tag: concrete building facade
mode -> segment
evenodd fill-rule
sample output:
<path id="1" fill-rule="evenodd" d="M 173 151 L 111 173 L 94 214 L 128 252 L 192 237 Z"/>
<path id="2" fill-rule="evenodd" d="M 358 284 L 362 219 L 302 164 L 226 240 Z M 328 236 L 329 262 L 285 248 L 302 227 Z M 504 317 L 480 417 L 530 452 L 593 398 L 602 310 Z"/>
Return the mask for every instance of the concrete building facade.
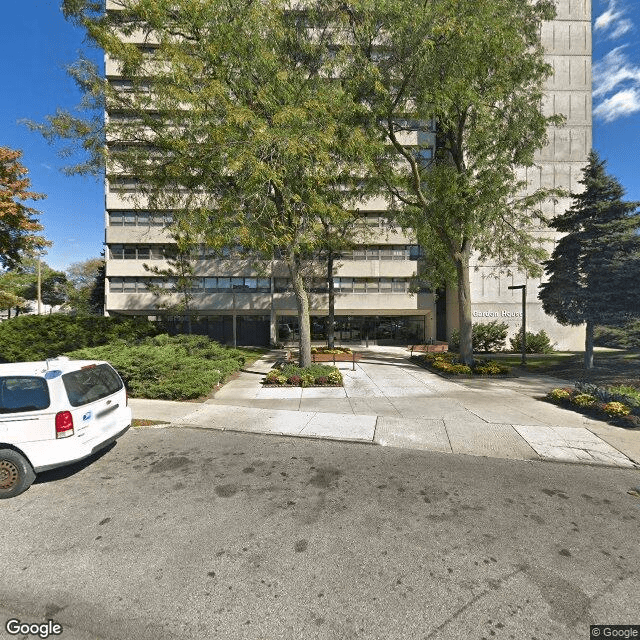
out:
<path id="1" fill-rule="evenodd" d="M 347 342 L 368 341 L 406 343 L 448 339 L 458 323 L 455 291 L 410 293 L 411 278 L 416 274 L 421 252 L 411 234 L 390 226 L 385 217 L 386 204 L 383 199 L 361 202 L 362 244 L 337 260 L 335 274 L 336 304 L 336 340 Z M 549 131 L 549 144 L 537 154 L 536 165 L 526 170 L 526 178 L 532 189 L 541 185 L 576 191 L 591 145 L 591 0 L 557 0 L 557 19 L 543 25 L 542 39 L 547 59 L 555 71 L 547 84 L 544 107 L 546 112 L 566 115 L 566 124 Z M 240 255 L 214 256 L 204 247 L 194 263 L 196 276 L 193 289 L 194 330 L 228 343 L 248 344 L 275 343 L 295 338 L 297 328 L 296 307 L 285 264 L 276 258 L 258 272 L 253 261 Z M 170 212 L 145 210 L 136 196 L 136 183 L 125 179 L 106 183 L 106 313 L 159 316 L 158 298 L 147 289 L 150 275 L 144 264 L 165 269 L 172 245 L 165 226 L 170 220 Z M 581 349 L 584 334 L 582 328 L 562 327 L 543 312 L 537 296 L 540 280 L 527 279 L 522 273 L 499 274 L 494 265 L 472 261 L 471 276 L 474 323 L 498 319 L 509 323 L 511 336 L 521 328 L 521 292 L 507 289 L 511 285 L 527 284 L 527 329 L 534 332 L 544 328 L 561 349 Z M 325 282 L 320 271 L 309 279 L 313 340 L 325 338 L 328 301 Z M 106 59 L 106 75 L 112 83 L 123 82 L 114 63 Z M 569 198 L 548 205 L 547 214 L 560 214 L 571 204 Z M 435 132 L 430 141 L 435 148 Z"/>

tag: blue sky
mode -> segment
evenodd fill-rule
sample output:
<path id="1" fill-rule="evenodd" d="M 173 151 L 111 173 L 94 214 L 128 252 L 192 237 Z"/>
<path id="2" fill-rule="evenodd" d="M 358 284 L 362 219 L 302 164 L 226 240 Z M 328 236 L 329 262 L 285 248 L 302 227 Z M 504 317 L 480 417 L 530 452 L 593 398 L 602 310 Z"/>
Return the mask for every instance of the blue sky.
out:
<path id="1" fill-rule="evenodd" d="M 56 148 L 50 146 L 39 136 L 16 122 L 24 118 L 41 121 L 58 107 L 73 108 L 81 97 L 63 68 L 75 60 L 79 51 L 84 48 L 82 32 L 65 21 L 60 10 L 60 0 L 25 0 L 4 2 L 0 39 L 0 84 L 2 91 L 0 102 L 0 145 L 23 150 L 23 164 L 28 168 L 33 190 L 46 194 L 47 199 L 34 204 L 42 213 L 40 218 L 45 227 L 45 235 L 54 243 L 45 259 L 53 268 L 64 269 L 72 263 L 101 255 L 104 237 L 104 199 L 102 182 L 86 177 L 67 178 L 59 171 L 64 162 L 57 155 Z M 627 191 L 628 200 L 640 200 L 640 0 L 593 0 L 593 106 L 594 110 L 593 131 L 594 148 L 608 161 L 608 170 L 619 179 Z M 91 54 L 97 61 L 102 58 L 95 50 Z"/>

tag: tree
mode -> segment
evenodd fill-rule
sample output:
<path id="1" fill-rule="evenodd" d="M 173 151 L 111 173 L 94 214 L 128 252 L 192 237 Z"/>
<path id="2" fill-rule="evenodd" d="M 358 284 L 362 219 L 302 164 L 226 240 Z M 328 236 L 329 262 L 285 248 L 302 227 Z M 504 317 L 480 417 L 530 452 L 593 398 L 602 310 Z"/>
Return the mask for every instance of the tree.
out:
<path id="1" fill-rule="evenodd" d="M 43 303 L 51 307 L 63 305 L 68 300 L 68 287 L 67 278 L 65 273 L 53 269 L 43 262 L 40 262 L 40 283 L 41 293 L 40 298 Z M 34 258 L 24 258 L 18 270 L 29 277 L 28 283 L 23 290 L 22 294 L 27 300 L 36 301 L 38 298 L 38 259 Z"/>
<path id="2" fill-rule="evenodd" d="M 409 0 L 352 0 L 348 5 L 348 27 L 354 53 L 348 69 L 356 95 L 369 108 L 371 134 L 383 139 L 388 151 L 376 158 L 375 168 L 402 225 L 414 230 L 427 256 L 429 269 L 425 275 L 434 289 L 445 281 L 457 285 L 461 361 L 473 363 L 471 301 L 469 269 L 472 254 L 506 268 L 517 264 L 517 268 L 532 275 L 541 273 L 540 261 L 546 255 L 531 232 L 545 222 L 539 205 L 556 191 L 540 189 L 529 194 L 517 168 L 533 165 L 534 152 L 545 144 L 547 126 L 562 122 L 559 116 L 545 117 L 541 112 L 544 80 L 553 72 L 545 62 L 540 37 L 541 22 L 555 17 L 553 1 L 495 0 L 488 2 L 460 2 L 456 0 L 435 0 L 417 4 Z"/>
<path id="3" fill-rule="evenodd" d="M 69 287 L 67 305 L 71 311 L 79 315 L 103 315 L 104 307 L 105 257 L 91 258 L 72 264 L 67 270 L 67 280 Z"/>
<path id="4" fill-rule="evenodd" d="M 290 274 L 300 322 L 300 359 L 303 367 L 311 363 L 308 293 L 302 270 L 303 259 L 321 245 L 322 219 L 343 218 L 353 199 L 354 175 L 360 180 L 375 141 L 367 137 L 359 123 L 365 110 L 348 95 L 339 72 L 345 62 L 345 54 L 335 50 L 335 32 L 330 28 L 339 19 L 339 10 L 322 0 L 292 12 L 276 1 L 227 3 L 222 0 L 121 0 L 120 11 L 99 15 L 96 3 L 86 0 L 64 0 L 65 15 L 86 28 L 91 39 L 119 64 L 131 90 L 124 92 L 106 82 L 86 64 L 76 76 L 87 94 L 99 105 L 101 93 L 110 115 L 102 131 L 97 130 L 93 119 L 82 128 L 82 119 L 60 112 L 45 125 L 33 125 L 50 139 L 88 137 L 108 142 L 107 177 L 113 181 L 125 174 L 139 180 L 139 192 L 154 206 L 174 210 L 174 220 L 189 221 L 194 238 L 215 248 L 239 245 L 265 258 L 281 251 Z M 102 147 L 93 142 L 86 147 L 96 162 L 85 162 L 78 170 L 97 167 Z M 153 43 L 153 51 L 125 42 L 133 33 Z"/>
<path id="5" fill-rule="evenodd" d="M 30 191 L 30 180 L 27 176 L 28 170 L 19 162 L 23 151 L 13 150 L 7 147 L 0 146 L 0 264 L 6 267 L 12 267 L 20 262 L 21 252 L 27 251 L 37 246 L 45 246 L 49 243 L 36 233 L 44 229 L 36 218 L 39 212 L 23 203 L 28 200 L 39 200 L 47 197 L 42 194 Z"/>
<path id="6" fill-rule="evenodd" d="M 545 312 L 554 316 L 562 325 L 586 325 L 585 354 L 585 368 L 593 368 L 593 337 L 595 324 L 622 325 L 640 316 L 640 214 L 637 210 L 640 202 L 623 202 L 624 189 L 616 178 L 607 174 L 604 161 L 592 150 L 580 182 L 584 187 L 584 192 L 572 194 L 573 204 L 569 210 L 552 221 L 551 226 L 564 235 L 557 243 L 549 260 L 545 262 L 545 272 L 549 280 L 542 284 L 539 295 Z"/>
<path id="7" fill-rule="evenodd" d="M 171 234 L 176 246 L 172 254 L 166 256 L 167 268 L 162 268 L 155 266 L 143 265 L 146 270 L 160 277 L 163 281 L 163 285 L 147 284 L 148 289 L 155 295 L 159 302 L 158 306 L 170 313 L 185 316 L 187 333 L 192 334 L 193 299 L 193 283 L 195 276 L 195 269 L 193 261 L 193 254 L 198 249 L 188 225 L 184 225 L 184 218 L 182 221 L 185 228 L 181 231 L 175 227 L 175 221 Z M 174 302 L 177 295 L 179 302 Z"/>

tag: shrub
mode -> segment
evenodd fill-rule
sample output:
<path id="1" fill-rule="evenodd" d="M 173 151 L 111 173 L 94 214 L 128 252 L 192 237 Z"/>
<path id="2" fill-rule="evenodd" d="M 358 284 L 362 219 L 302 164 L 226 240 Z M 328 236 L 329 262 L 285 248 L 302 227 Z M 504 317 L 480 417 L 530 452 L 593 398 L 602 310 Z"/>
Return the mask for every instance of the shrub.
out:
<path id="1" fill-rule="evenodd" d="M 625 325 L 619 326 L 596 326 L 594 334 L 594 343 L 598 346 L 635 350 L 640 349 L 640 320 L 634 320 Z"/>
<path id="2" fill-rule="evenodd" d="M 526 353 L 553 353 L 555 344 L 552 344 L 549 337 L 544 330 L 541 330 L 537 333 L 526 332 Z M 512 352 L 522 352 L 522 333 L 520 332 L 510 340 Z"/>
<path id="3" fill-rule="evenodd" d="M 314 364 L 303 369 L 292 364 L 286 364 L 274 374 L 274 371 L 270 372 L 265 379 L 265 383 L 272 383 L 271 380 L 276 379 L 275 376 L 288 384 L 298 386 L 308 387 L 314 385 L 342 385 L 342 375 L 336 367 L 318 364 Z"/>
<path id="4" fill-rule="evenodd" d="M 595 397 L 589 394 L 583 394 L 577 394 L 571 398 L 571 402 L 576 405 L 582 407 L 589 407 L 594 405 L 596 401 Z"/>
<path id="5" fill-rule="evenodd" d="M 137 344 L 116 343 L 72 351 L 66 354 L 74 358 L 108 360 L 121 374 L 132 396 L 156 399 L 183 400 L 207 396 L 215 386 L 241 367 L 244 362 L 244 354 L 238 350 L 223 347 L 204 336 L 160 336 L 147 338 Z"/>
<path id="6" fill-rule="evenodd" d="M 497 375 L 506 374 L 510 372 L 510 368 L 508 365 L 502 364 L 492 360 L 484 362 L 478 362 L 474 367 L 474 373 L 484 375 Z"/>
<path id="7" fill-rule="evenodd" d="M 557 402 L 565 401 L 569 400 L 571 396 L 570 390 L 557 388 L 552 390 L 547 393 L 547 398 L 552 401 Z"/>
<path id="8" fill-rule="evenodd" d="M 631 406 L 640 410 L 640 392 L 630 387 L 621 386 L 617 387 L 601 388 L 594 384 L 579 381 L 574 383 L 575 388 L 584 393 L 591 394 L 601 402 L 606 403 L 613 401 L 619 402 Z"/>
<path id="9" fill-rule="evenodd" d="M 472 347 L 474 352 L 491 352 L 500 351 L 504 349 L 509 328 L 509 324 L 495 320 L 487 323 L 476 323 L 472 325 Z M 460 339 L 459 330 L 455 329 L 452 334 L 449 344 L 449 349 L 453 351 L 459 351 Z"/>
<path id="10" fill-rule="evenodd" d="M 626 416 L 630 414 L 631 408 L 627 406 L 622 403 L 613 401 L 600 406 L 601 410 L 605 412 L 608 416 Z"/>
<path id="11" fill-rule="evenodd" d="M 342 353 L 351 354 L 352 350 L 348 347 L 336 347 L 331 349 L 327 347 L 314 347 L 310 350 L 312 354 L 344 354 Z"/>
<path id="12" fill-rule="evenodd" d="M 45 360 L 72 350 L 118 342 L 131 344 L 143 338 L 156 335 L 158 331 L 157 326 L 145 319 L 134 318 L 91 316 L 70 316 L 62 314 L 52 314 L 44 316 L 29 315 L 21 316 L 0 323 L 0 361 L 12 362 Z"/>

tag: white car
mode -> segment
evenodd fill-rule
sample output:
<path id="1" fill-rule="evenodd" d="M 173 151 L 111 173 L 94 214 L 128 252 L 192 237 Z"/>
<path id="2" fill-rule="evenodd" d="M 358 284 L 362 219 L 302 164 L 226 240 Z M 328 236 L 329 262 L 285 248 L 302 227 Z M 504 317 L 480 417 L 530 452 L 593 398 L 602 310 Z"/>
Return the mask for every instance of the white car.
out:
<path id="1" fill-rule="evenodd" d="M 31 362 L 0 364 L 0 499 L 14 497 L 29 488 L 37 473 L 81 460 L 112 443 L 129 429 L 132 416 L 124 383 L 113 367 L 106 362 L 79 360 L 60 357 L 42 362 Z"/>

